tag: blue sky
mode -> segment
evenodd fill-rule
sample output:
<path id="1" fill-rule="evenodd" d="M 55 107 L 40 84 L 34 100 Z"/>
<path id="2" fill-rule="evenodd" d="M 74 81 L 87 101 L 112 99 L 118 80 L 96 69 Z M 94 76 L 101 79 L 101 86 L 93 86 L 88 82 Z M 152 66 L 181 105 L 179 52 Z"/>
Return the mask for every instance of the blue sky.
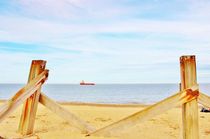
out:
<path id="1" fill-rule="evenodd" d="M 78 83 L 82 80 L 91 81 L 98 83 L 176 83 L 180 82 L 179 57 L 183 55 L 196 55 L 197 59 L 197 73 L 199 82 L 210 82 L 210 0 L 144 0 L 0 0 L 0 58 L 3 62 L 0 62 L 0 83 L 26 83 L 31 61 L 33 59 L 40 59 L 47 60 L 47 67 L 50 71 L 48 83 Z"/>

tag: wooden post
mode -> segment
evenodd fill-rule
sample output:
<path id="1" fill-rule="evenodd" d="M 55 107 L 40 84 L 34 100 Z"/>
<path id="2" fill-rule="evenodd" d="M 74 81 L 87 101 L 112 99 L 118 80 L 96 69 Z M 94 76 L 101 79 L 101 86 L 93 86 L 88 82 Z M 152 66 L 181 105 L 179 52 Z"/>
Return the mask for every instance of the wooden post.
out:
<path id="1" fill-rule="evenodd" d="M 33 131 L 35 120 L 36 113 L 39 100 L 40 93 L 41 91 L 41 86 L 36 92 L 27 99 L 23 106 L 23 109 L 19 125 L 19 132 L 23 135 L 28 135 L 33 133 Z M 33 60 L 31 66 L 28 81 L 28 83 L 33 79 L 39 75 L 39 74 L 45 70 L 46 61 L 40 60 Z"/>
<path id="2" fill-rule="evenodd" d="M 182 105 L 182 111 L 183 129 L 183 139 L 199 139 L 199 135 L 198 118 L 198 108 L 197 99 L 195 99 Z M 197 84 L 196 73 L 196 63 L 195 56 L 184 56 L 180 57 L 180 64 L 181 82 L 181 89 L 183 90 Z"/>

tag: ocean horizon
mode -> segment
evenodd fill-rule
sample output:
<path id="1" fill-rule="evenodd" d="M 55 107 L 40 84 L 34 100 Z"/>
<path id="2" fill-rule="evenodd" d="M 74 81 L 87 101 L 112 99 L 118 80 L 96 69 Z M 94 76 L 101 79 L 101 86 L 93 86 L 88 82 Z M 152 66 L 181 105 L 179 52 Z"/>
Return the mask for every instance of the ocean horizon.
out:
<path id="1" fill-rule="evenodd" d="M 91 86 L 82 86 L 78 84 L 46 84 L 42 87 L 42 91 L 48 96 L 57 101 L 66 102 L 87 103 L 91 103 L 114 104 L 152 104 L 170 96 L 179 91 L 179 84 L 172 83 L 168 84 L 158 84 L 153 84 L 99 84 Z M 20 88 L 24 86 L 24 84 L 0 84 L 0 99 L 3 100 L 11 98 Z M 200 84 L 200 90 L 210 96 L 210 84 L 206 83 L 202 83 L 204 84 Z"/>

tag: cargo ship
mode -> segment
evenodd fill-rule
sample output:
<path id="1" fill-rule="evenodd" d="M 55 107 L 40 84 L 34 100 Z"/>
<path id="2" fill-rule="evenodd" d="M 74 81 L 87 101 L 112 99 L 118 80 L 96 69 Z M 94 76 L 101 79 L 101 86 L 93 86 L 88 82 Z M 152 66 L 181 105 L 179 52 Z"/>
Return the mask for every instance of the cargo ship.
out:
<path id="1" fill-rule="evenodd" d="M 80 85 L 95 85 L 95 83 L 88 83 L 84 82 L 84 81 L 83 79 L 80 83 Z"/>

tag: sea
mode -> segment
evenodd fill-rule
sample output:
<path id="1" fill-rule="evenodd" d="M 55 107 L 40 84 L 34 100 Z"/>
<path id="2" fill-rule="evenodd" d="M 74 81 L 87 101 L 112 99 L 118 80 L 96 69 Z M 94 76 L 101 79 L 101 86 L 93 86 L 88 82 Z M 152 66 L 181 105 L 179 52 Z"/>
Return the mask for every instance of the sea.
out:
<path id="1" fill-rule="evenodd" d="M 179 91 L 179 84 L 97 84 L 93 86 L 81 86 L 77 84 L 45 84 L 42 88 L 42 92 L 51 98 L 57 101 L 68 102 L 86 103 L 119 104 L 152 104 L 170 96 L 174 94 Z M 0 84 L 0 99 L 3 100 L 11 98 L 16 92 L 24 86 L 24 84 Z M 200 84 L 200 90 L 210 96 L 210 84 Z"/>

